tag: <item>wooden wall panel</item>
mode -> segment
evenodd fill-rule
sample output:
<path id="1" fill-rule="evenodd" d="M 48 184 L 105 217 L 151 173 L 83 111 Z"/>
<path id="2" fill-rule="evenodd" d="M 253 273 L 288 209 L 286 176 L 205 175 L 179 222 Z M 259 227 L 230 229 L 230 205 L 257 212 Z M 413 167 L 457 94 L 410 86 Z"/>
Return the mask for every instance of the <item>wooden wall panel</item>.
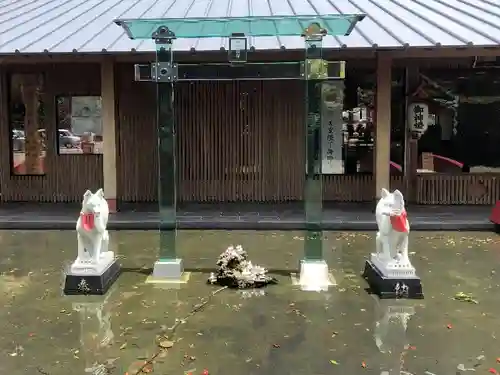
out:
<path id="1" fill-rule="evenodd" d="M 118 64 L 115 68 L 115 76 L 117 80 L 116 91 L 118 107 L 117 152 L 117 200 L 127 202 L 148 202 L 157 200 L 157 174 L 158 170 L 156 116 L 156 104 L 155 84 L 146 82 L 134 82 L 133 64 Z"/>
<path id="2" fill-rule="evenodd" d="M 323 182 L 324 188 L 324 199 L 329 201 L 346 202 L 361 202 L 372 201 L 374 197 L 374 184 L 375 178 L 371 175 L 326 175 Z"/>
<path id="3" fill-rule="evenodd" d="M 178 151 L 179 197 L 182 201 L 205 202 L 240 201 L 288 201 L 301 200 L 304 180 L 304 123 L 303 85 L 298 81 L 243 82 L 179 84 L 176 94 L 176 112 L 178 123 Z M 101 155 L 58 155 L 56 149 L 55 97 L 59 95 L 100 95 L 100 69 L 98 63 L 61 63 L 57 64 L 2 65 L 0 72 L 0 201 L 79 202 L 85 188 L 97 189 L 103 185 Z M 145 202 L 157 200 L 157 158 L 155 88 L 154 84 L 134 82 L 132 64 L 118 64 L 117 69 L 117 89 L 119 106 L 117 140 L 118 198 L 123 201 Z M 12 176 L 10 164 L 10 135 L 7 105 L 7 77 L 8 73 L 43 73 L 45 78 L 44 96 L 49 147 L 46 158 L 46 176 Z M 461 175 L 431 174 L 418 176 L 417 191 L 417 204 L 468 204 L 491 205 L 500 199 L 500 175 L 465 174 Z M 348 176 L 329 175 L 324 177 L 325 200 L 359 202 L 372 200 L 374 195 L 374 177 L 366 175 Z M 391 189 L 404 187 L 402 176 L 392 176 Z"/>
<path id="4" fill-rule="evenodd" d="M 178 103 L 179 179 L 180 183 L 179 198 L 186 201 L 276 201 L 297 199 L 301 192 L 303 169 L 303 151 L 301 147 L 300 136 L 302 128 L 301 117 L 301 105 L 297 101 L 297 96 L 291 95 L 289 101 L 279 101 L 280 92 L 294 92 L 299 89 L 295 82 L 264 82 L 252 81 L 250 82 L 227 82 L 186 84 L 179 87 Z M 195 114 L 191 108 L 196 108 Z"/>
<path id="5" fill-rule="evenodd" d="M 236 82 L 207 82 L 177 83 L 175 95 L 175 109 L 177 125 L 179 200 L 195 202 L 268 201 L 276 202 L 301 200 L 304 180 L 304 119 L 303 84 L 299 81 L 242 81 Z M 155 201 L 157 197 L 156 110 L 154 84 L 132 81 L 133 74 L 132 65 L 120 64 L 118 68 L 119 115 L 118 188 L 119 199 L 123 201 Z M 371 176 L 325 176 L 324 181 L 325 198 L 331 200 L 356 202 L 371 200 L 373 196 L 373 180 Z"/>
<path id="6" fill-rule="evenodd" d="M 100 95 L 100 69 L 98 64 L 83 64 L 73 63 L 64 64 L 10 65 L 2 68 L 1 73 L 2 80 L 0 98 L 0 165 L 1 201 L 80 202 L 86 188 L 96 189 L 102 186 L 102 155 L 58 155 L 56 137 L 55 98 L 59 95 Z M 10 155 L 10 134 L 7 97 L 8 84 L 7 77 L 10 73 L 39 73 L 44 75 L 44 88 L 43 97 L 46 115 L 45 124 L 48 146 L 45 161 L 46 174 L 42 176 L 11 176 Z"/>
<path id="7" fill-rule="evenodd" d="M 404 176 L 402 175 L 391 175 L 390 178 L 390 190 L 392 191 L 397 189 L 405 195 L 406 194 L 404 180 Z"/>
<path id="8" fill-rule="evenodd" d="M 467 174 L 457 175 L 435 174 L 422 174 L 417 176 L 417 203 L 422 204 L 430 204 L 434 205 L 445 204 L 484 205 L 494 205 L 500 198 L 500 175 L 490 174 Z"/>

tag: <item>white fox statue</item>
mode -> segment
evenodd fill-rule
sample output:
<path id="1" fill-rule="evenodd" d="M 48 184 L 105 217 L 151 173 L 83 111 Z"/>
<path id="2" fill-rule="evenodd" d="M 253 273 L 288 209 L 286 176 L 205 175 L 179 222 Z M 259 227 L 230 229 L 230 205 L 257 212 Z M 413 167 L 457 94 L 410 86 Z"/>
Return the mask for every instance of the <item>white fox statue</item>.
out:
<path id="1" fill-rule="evenodd" d="M 381 193 L 381 197 L 376 207 L 376 219 L 378 230 L 376 237 L 376 253 L 372 254 L 371 261 L 382 271 L 389 270 L 394 271 L 401 276 L 401 274 L 408 276 L 414 275 L 414 269 L 410 261 L 408 253 L 408 242 L 410 230 L 410 226 L 407 217 L 403 195 L 398 189 L 391 193 L 387 189 L 382 189 Z"/>
<path id="2" fill-rule="evenodd" d="M 402 298 L 415 299 L 423 299 L 422 284 L 410 260 L 408 251 L 410 227 L 402 193 L 398 190 L 391 192 L 382 188 L 380 199 L 376 207 L 376 221 L 378 228 L 376 236 L 376 250 L 365 263 L 363 276 L 368 282 L 370 292 L 377 295 L 382 299 L 398 299 Z"/>
<path id="3" fill-rule="evenodd" d="M 83 197 L 81 212 L 76 224 L 76 228 L 78 245 L 78 254 L 77 258 L 71 267 L 71 273 L 83 272 L 88 273 L 100 273 L 110 264 L 114 261 L 114 252 L 108 251 L 109 239 L 107 228 L 109 213 L 109 208 L 102 189 L 100 189 L 94 194 L 89 190 L 86 191 Z"/>

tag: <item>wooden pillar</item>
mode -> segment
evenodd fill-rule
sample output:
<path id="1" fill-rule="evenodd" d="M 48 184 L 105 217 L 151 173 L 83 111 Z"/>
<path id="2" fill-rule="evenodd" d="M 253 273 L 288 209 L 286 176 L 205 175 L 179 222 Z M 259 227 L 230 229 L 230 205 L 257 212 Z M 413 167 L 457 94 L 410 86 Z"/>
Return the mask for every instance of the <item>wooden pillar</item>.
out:
<path id="1" fill-rule="evenodd" d="M 116 138 L 115 97 L 114 60 L 105 59 L 101 64 L 101 86 L 102 108 L 103 136 L 103 169 L 104 191 L 109 207 L 110 212 L 116 212 L 117 208 L 116 198 L 117 196 L 117 177 L 116 154 Z"/>
<path id="2" fill-rule="evenodd" d="M 376 118 L 375 127 L 376 131 L 375 148 L 375 189 L 376 187 L 375 197 L 380 199 L 380 193 L 382 188 L 390 189 L 390 155 L 391 133 L 391 102 L 392 62 L 391 58 L 383 54 L 379 54 L 377 58 L 377 75 L 376 98 Z"/>
<path id="3" fill-rule="evenodd" d="M 419 70 L 417 66 L 406 67 L 405 78 L 405 126 L 405 137 L 405 148 L 404 179 L 406 201 L 410 203 L 415 203 L 417 198 L 417 179 L 418 157 L 418 138 L 413 137 L 408 121 L 408 115 L 407 110 L 413 99 L 413 95 L 417 89 L 420 81 L 419 76 Z"/>
<path id="4" fill-rule="evenodd" d="M 5 188 L 4 184 L 12 172 L 11 168 L 11 157 L 12 147 L 9 142 L 12 137 L 10 127 L 8 126 L 9 122 L 8 113 L 8 104 L 6 99 L 7 85 L 5 72 L 2 65 L 0 63 L 0 202 L 4 202 L 5 198 L 4 194 Z"/>

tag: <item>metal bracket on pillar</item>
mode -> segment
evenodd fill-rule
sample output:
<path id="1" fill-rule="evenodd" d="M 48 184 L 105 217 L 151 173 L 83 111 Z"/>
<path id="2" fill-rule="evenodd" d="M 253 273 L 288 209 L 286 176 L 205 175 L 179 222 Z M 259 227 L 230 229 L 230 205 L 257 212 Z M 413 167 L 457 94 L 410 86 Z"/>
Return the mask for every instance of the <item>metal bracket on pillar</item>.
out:
<path id="1" fill-rule="evenodd" d="M 301 74 L 306 79 L 326 79 L 328 76 L 328 62 L 322 59 L 322 44 L 323 38 L 327 35 L 327 31 L 317 23 L 312 23 L 304 32 L 301 36 L 305 39 L 306 57 Z"/>
<path id="2" fill-rule="evenodd" d="M 178 77 L 178 65 L 175 63 L 161 62 L 157 62 L 151 66 L 151 77 L 153 81 L 158 82 L 172 82 L 177 81 Z"/>
<path id="3" fill-rule="evenodd" d="M 152 67 L 151 72 L 152 80 L 158 82 L 173 82 L 177 80 L 178 76 L 178 66 L 173 61 L 172 43 L 176 38 L 175 34 L 166 26 L 161 26 L 151 35 L 157 46 L 157 62 Z M 162 53 L 167 53 L 170 55 L 165 59 L 158 59 L 158 54 Z"/>
<path id="4" fill-rule="evenodd" d="M 178 80 L 178 64 L 169 62 L 162 62 L 158 61 L 151 64 L 134 64 L 134 80 L 140 82 L 152 82 L 163 83 L 174 82 Z"/>
<path id="5" fill-rule="evenodd" d="M 174 33 L 166 26 L 161 26 L 152 34 L 152 38 L 157 46 L 157 54 L 169 53 L 169 57 L 162 59 L 158 59 L 158 55 L 155 63 L 149 64 L 134 64 L 134 71 L 135 81 L 154 82 L 161 83 L 175 82 L 178 78 L 178 64 L 173 62 L 172 44 L 176 37 Z"/>
<path id="6" fill-rule="evenodd" d="M 306 52 L 307 58 L 318 59 L 322 59 L 322 43 L 323 37 L 327 35 L 326 29 L 322 28 L 319 23 L 311 23 L 304 31 L 301 36 L 305 39 L 306 45 Z"/>

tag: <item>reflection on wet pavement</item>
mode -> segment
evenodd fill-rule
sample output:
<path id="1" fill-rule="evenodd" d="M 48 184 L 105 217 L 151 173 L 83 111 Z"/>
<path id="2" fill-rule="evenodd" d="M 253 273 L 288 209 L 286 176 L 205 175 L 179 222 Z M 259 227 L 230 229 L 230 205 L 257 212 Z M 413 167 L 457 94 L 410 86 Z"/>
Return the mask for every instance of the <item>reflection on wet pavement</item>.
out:
<path id="1" fill-rule="evenodd" d="M 364 262 L 374 245 L 374 233 L 325 233 L 325 254 L 339 285 L 326 293 L 302 292 L 291 286 L 289 273 L 295 271 L 302 255 L 303 239 L 301 232 L 239 232 L 195 231 L 181 232 L 179 238 L 179 255 L 185 259 L 185 266 L 194 272 L 189 283 L 176 290 L 144 283 L 147 272 L 155 260 L 158 237 L 155 232 L 117 232 L 111 234 L 112 250 L 118 253 L 126 270 L 105 297 L 63 297 L 61 290 L 62 265 L 76 256 L 76 238 L 72 232 L 6 232 L 0 232 L 0 295 L 4 308 L 0 310 L 0 347 L 1 353 L 0 374 L 136 374 L 142 367 L 143 373 L 162 374 L 201 374 L 205 368 L 209 374 L 300 374 L 309 375 L 332 374 L 415 374 L 438 375 L 499 370 L 500 352 L 496 337 L 500 328 L 498 270 L 500 237 L 487 233 L 412 233 L 410 244 L 413 262 L 424 285 L 425 299 L 420 301 L 381 301 L 366 294 L 364 281 L 360 277 Z M 228 244 L 242 244 L 254 262 L 268 266 L 275 273 L 281 284 L 258 291 L 243 292 L 224 290 L 214 296 L 196 313 L 183 320 L 205 298 L 218 288 L 205 284 L 208 272 L 213 269 L 216 257 Z M 181 320 L 173 335 L 169 330 L 177 320 Z M 461 291 L 472 298 L 453 298 Z M 152 365 L 144 362 L 155 355 Z"/>

